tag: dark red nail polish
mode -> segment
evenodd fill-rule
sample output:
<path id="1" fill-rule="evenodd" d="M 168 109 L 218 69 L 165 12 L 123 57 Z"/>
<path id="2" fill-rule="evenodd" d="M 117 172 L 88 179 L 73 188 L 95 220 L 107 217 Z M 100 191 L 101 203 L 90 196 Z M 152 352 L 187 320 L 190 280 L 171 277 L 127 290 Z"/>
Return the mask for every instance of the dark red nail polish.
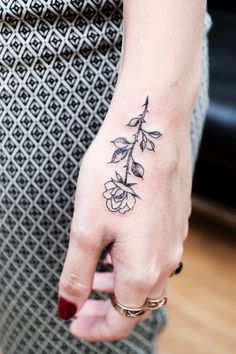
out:
<path id="1" fill-rule="evenodd" d="M 63 320 L 67 320 L 73 317 L 75 314 L 77 310 L 77 309 L 76 305 L 66 300 L 62 297 L 60 295 L 58 302 L 58 312 L 60 316 Z"/>
<path id="2" fill-rule="evenodd" d="M 175 274 L 178 274 L 182 271 L 183 267 L 183 263 L 181 262 L 180 261 L 179 265 L 175 271 Z"/>

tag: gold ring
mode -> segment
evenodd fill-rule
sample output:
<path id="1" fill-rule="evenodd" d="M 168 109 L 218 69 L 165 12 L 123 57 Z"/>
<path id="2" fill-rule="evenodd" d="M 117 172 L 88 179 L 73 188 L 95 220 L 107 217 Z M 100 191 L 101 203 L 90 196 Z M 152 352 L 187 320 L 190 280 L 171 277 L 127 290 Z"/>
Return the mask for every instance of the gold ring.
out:
<path id="1" fill-rule="evenodd" d="M 131 308 L 123 305 L 119 303 L 116 299 L 114 294 L 113 293 L 111 300 L 112 304 L 117 311 L 121 314 L 127 317 L 136 318 L 142 316 L 146 311 L 146 303 L 145 301 L 144 305 L 138 308 Z"/>
<path id="2" fill-rule="evenodd" d="M 149 298 L 147 298 L 145 302 L 141 307 L 137 308 L 131 308 L 123 305 L 119 303 L 116 299 L 115 295 L 113 293 L 111 300 L 111 302 L 115 309 L 121 314 L 126 317 L 136 318 L 142 316 L 147 310 L 150 311 L 156 310 L 160 308 L 161 306 L 165 305 L 167 301 L 167 297 L 160 297 L 155 299 Z"/>

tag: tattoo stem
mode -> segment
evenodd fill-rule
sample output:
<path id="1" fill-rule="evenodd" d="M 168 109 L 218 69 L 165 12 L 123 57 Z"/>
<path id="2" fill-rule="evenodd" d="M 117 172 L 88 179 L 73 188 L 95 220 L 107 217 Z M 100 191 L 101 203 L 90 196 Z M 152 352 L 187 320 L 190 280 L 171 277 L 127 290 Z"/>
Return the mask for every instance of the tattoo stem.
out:
<path id="1" fill-rule="evenodd" d="M 143 105 L 144 106 L 145 106 L 143 113 L 140 116 L 140 120 L 139 122 L 137 131 L 135 135 L 134 135 L 135 137 L 131 147 L 129 151 L 126 165 L 126 169 L 124 183 L 127 184 L 127 180 L 129 171 L 130 161 L 131 160 L 133 151 L 136 144 L 138 140 L 140 132 L 141 132 L 142 128 L 142 124 L 144 123 L 144 119 L 146 114 L 148 110 L 148 105 L 149 101 L 148 100 L 148 95 L 145 102 Z"/>

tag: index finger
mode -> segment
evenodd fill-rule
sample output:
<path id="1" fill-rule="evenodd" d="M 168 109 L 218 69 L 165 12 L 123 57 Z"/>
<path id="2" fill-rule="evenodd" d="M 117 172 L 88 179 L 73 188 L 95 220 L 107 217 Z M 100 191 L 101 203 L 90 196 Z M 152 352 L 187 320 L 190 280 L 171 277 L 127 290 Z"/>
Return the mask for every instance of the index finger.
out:
<path id="1" fill-rule="evenodd" d="M 77 318 L 71 323 L 70 330 L 73 335 L 82 339 L 94 342 L 99 341 L 109 341 L 121 339 L 127 337 L 131 332 L 135 324 L 146 317 L 146 314 L 137 318 L 126 317 L 117 311 L 112 304 L 110 300 L 93 300 L 85 303 L 81 313 L 79 311 Z M 113 261 L 114 267 L 114 291 L 117 301 L 123 305 L 134 308 L 140 308 L 145 303 L 146 299 L 156 280 L 156 276 L 155 278 L 150 275 L 137 272 L 137 266 L 133 264 L 132 257 L 128 257 L 125 266 Z"/>

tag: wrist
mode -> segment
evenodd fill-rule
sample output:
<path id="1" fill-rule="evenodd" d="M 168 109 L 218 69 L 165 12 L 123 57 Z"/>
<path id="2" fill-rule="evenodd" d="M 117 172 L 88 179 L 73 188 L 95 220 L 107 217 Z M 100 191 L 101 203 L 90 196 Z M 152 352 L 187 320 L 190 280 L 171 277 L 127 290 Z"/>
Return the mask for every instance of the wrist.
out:
<path id="1" fill-rule="evenodd" d="M 129 82 L 120 80 L 115 89 L 113 97 L 104 123 L 113 130 L 114 127 L 118 131 L 127 125 L 128 120 L 140 113 L 141 108 L 147 95 L 149 96 L 149 104 L 148 123 L 151 129 L 157 126 L 163 131 L 173 132 L 179 135 L 188 134 L 190 129 L 192 112 L 197 94 L 193 92 L 194 88 L 187 90 L 179 90 L 173 87 L 166 85 L 166 88 L 159 88 L 145 81 L 141 80 L 137 85 Z"/>

